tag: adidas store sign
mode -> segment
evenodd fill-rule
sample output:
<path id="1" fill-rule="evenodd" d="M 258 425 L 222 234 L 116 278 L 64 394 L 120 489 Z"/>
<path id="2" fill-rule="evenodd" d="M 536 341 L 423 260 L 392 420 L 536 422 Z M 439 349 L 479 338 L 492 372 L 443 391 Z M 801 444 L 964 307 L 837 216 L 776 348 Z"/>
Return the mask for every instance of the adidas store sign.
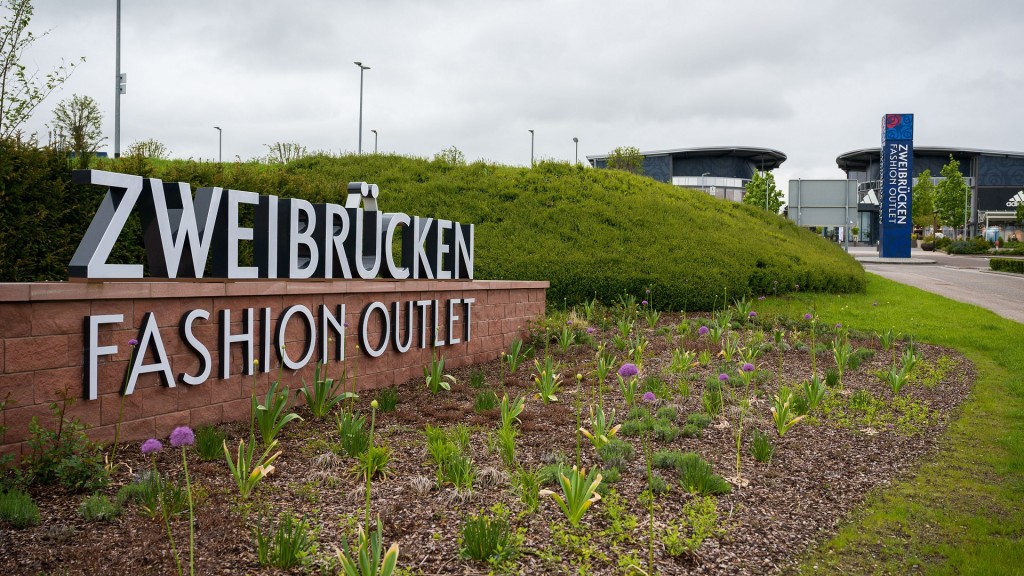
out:
<path id="1" fill-rule="evenodd" d="M 1019 191 L 1011 198 L 1006 202 L 1007 207 L 1014 208 L 1024 203 L 1024 190 Z"/>

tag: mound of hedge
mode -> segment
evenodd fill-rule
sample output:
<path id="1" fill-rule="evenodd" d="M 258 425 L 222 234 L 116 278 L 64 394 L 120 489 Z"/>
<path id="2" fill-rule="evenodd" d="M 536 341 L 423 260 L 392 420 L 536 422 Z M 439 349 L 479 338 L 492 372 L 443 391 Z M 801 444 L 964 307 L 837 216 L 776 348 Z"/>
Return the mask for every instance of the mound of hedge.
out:
<path id="1" fill-rule="evenodd" d="M 794 289 L 835 292 L 862 291 L 866 285 L 863 269 L 837 246 L 781 218 L 753 208 L 618 171 L 598 170 L 545 161 L 530 169 L 477 162 L 466 166 L 393 155 L 352 155 L 340 157 L 312 156 L 282 166 L 251 163 L 217 164 L 182 161 L 151 162 L 139 159 L 99 160 L 96 167 L 206 186 L 220 186 L 323 202 L 342 203 L 348 181 L 372 181 L 380 186 L 379 206 L 385 211 L 451 219 L 476 224 L 475 278 L 481 279 L 550 280 L 549 302 L 574 304 L 594 297 L 610 303 L 623 293 L 639 295 L 650 288 L 655 306 L 666 309 L 707 310 L 740 296 L 789 292 Z M 64 245 L 57 260 L 65 267 L 87 224 L 82 222 L 45 224 Z M 141 245 L 141 237 L 119 241 L 120 253 L 138 259 L 132 251 Z M 99 200 L 90 198 L 88 217 L 92 215 Z M 80 188 L 66 183 L 70 172 L 63 171 L 63 188 Z M 52 269 L 37 279 L 52 279 Z"/>
<path id="2" fill-rule="evenodd" d="M 990 268 L 995 271 L 1011 272 L 1015 273 L 1024 274 L 1024 260 L 1004 258 L 990 258 Z"/>

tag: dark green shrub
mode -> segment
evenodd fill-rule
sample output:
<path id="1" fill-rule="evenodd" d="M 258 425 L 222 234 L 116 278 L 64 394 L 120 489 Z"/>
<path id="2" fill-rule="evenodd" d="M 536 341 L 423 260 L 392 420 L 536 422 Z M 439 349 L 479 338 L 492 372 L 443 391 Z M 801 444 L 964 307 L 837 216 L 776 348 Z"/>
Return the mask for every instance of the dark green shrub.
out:
<path id="1" fill-rule="evenodd" d="M 64 415 L 73 400 L 66 398 L 59 403 L 53 403 L 49 406 L 55 417 L 55 429 L 44 428 L 35 417 L 30 422 L 28 444 L 30 453 L 26 460 L 26 477 L 29 482 L 46 485 L 57 483 L 70 492 L 93 491 L 106 485 L 110 475 L 103 465 L 102 456 L 98 445 L 90 440 L 85 433 L 86 426 L 76 419 L 65 419 Z"/>
<path id="2" fill-rule="evenodd" d="M 1017 259 L 997 258 L 990 258 L 990 268 L 995 271 L 1010 272 L 1024 274 L 1024 260 Z"/>
<path id="3" fill-rule="evenodd" d="M 17 529 L 33 526 L 39 523 L 39 511 L 37 506 L 29 495 L 19 489 L 15 488 L 5 492 L 0 492 L 0 519 Z"/>

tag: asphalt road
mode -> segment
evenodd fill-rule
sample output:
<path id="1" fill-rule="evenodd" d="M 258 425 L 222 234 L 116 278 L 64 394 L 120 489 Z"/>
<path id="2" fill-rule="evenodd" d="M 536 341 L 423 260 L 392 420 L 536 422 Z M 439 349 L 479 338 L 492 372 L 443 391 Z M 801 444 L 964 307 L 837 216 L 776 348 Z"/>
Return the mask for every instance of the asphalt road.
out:
<path id="1" fill-rule="evenodd" d="M 1024 275 L 990 272 L 987 257 L 973 256 L 947 255 L 943 253 L 924 252 L 914 248 L 911 255 L 912 261 L 935 260 L 930 264 L 917 263 L 905 264 L 883 264 L 861 261 L 867 271 L 897 282 L 909 285 L 959 301 L 976 305 L 990 310 L 1003 317 L 1024 323 Z M 859 259 L 877 257 L 877 251 L 870 247 L 850 247 L 850 254 Z"/>

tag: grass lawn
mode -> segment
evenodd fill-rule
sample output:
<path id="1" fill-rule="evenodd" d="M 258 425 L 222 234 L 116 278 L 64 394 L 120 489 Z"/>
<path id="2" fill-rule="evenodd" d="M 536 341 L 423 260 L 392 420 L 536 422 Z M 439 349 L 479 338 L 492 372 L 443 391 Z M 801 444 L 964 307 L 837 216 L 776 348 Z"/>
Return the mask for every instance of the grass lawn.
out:
<path id="1" fill-rule="evenodd" d="M 850 328 L 876 332 L 891 328 L 916 340 L 958 349 L 977 366 L 978 380 L 961 416 L 950 426 L 939 453 L 922 463 L 914 476 L 869 496 L 866 504 L 835 537 L 810 553 L 800 566 L 800 573 L 905 574 L 915 572 L 934 574 L 1024 574 L 1024 326 L 976 306 L 961 303 L 869 274 L 867 293 L 846 295 L 798 294 L 757 303 L 760 311 L 797 318 L 814 307 L 822 322 L 841 323 Z"/>

